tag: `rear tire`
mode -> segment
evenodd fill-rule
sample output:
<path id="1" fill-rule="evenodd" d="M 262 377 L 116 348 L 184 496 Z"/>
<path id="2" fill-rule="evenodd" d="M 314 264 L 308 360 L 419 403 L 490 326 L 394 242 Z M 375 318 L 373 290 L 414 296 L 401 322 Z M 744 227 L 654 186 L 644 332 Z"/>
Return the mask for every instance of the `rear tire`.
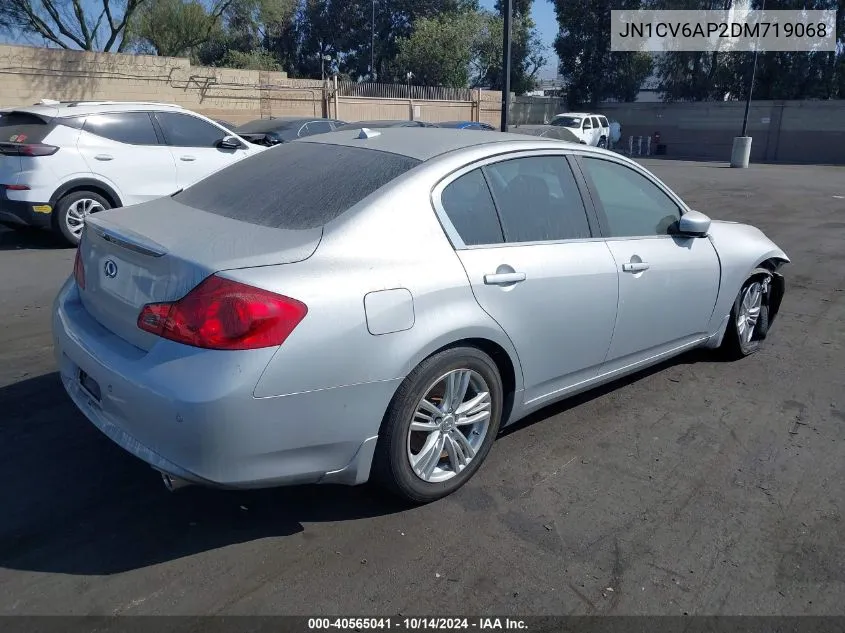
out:
<path id="1" fill-rule="evenodd" d="M 391 402 L 382 424 L 373 465 L 374 480 L 393 493 L 412 503 L 419 504 L 428 503 L 451 494 L 467 482 L 481 466 L 498 434 L 502 414 L 503 390 L 501 379 L 494 361 L 486 354 L 473 347 L 457 347 L 442 351 L 426 359 L 405 378 Z"/>
<path id="2" fill-rule="evenodd" d="M 768 299 L 771 287 L 771 273 L 764 269 L 756 269 L 743 285 L 734 302 L 724 339 L 721 346 L 721 350 L 728 359 L 736 360 L 750 355 L 759 351 L 760 344 L 768 332 L 769 326 Z"/>
<path id="3" fill-rule="evenodd" d="M 68 194 L 61 198 L 57 204 L 53 214 L 53 228 L 70 245 L 77 246 L 80 240 L 85 216 L 112 208 L 111 204 L 101 195 L 92 191 L 80 190 Z"/>
<path id="4" fill-rule="evenodd" d="M 608 148 L 607 147 L 607 141 L 606 137 L 601 137 L 598 142 L 598 147 L 604 149 Z"/>

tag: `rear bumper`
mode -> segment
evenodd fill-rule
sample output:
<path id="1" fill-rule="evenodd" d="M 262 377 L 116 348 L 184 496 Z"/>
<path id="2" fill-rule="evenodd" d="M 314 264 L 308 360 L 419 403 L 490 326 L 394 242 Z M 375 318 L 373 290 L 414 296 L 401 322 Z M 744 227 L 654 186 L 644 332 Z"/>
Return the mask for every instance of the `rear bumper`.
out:
<path id="1" fill-rule="evenodd" d="M 147 353 L 129 344 L 99 325 L 82 306 L 74 283 L 69 279 L 56 298 L 53 315 L 54 347 L 64 387 L 77 407 L 94 425 L 121 447 L 160 471 L 197 484 L 227 488 L 255 488 L 294 484 L 328 482 L 354 485 L 367 481 L 380 422 L 399 381 L 378 382 L 268 398 L 255 398 L 252 391 L 276 349 L 230 352 L 195 349 L 162 340 Z M 80 384 L 80 369 L 100 386 L 99 400 Z"/>
<path id="2" fill-rule="evenodd" d="M 19 226 L 28 226 L 42 228 L 49 228 L 51 224 L 52 207 L 47 203 L 34 202 L 9 199 L 6 189 L 0 189 L 0 223 Z"/>

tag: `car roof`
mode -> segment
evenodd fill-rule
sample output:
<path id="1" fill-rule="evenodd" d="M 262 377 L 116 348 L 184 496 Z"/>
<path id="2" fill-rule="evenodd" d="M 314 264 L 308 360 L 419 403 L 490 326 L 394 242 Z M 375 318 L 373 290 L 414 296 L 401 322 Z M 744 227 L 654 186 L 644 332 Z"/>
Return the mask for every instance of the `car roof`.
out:
<path id="1" fill-rule="evenodd" d="M 184 111 L 182 106 L 166 103 L 133 101 L 76 101 L 74 102 L 48 102 L 27 106 L 9 108 L 14 111 L 29 113 L 45 117 L 58 117 L 106 112 L 137 111 L 137 110 Z"/>
<path id="2" fill-rule="evenodd" d="M 300 139 L 294 142 L 303 142 L 366 148 L 405 156 L 421 161 L 426 161 L 446 153 L 488 144 L 512 142 L 529 143 L 542 147 L 549 142 L 565 148 L 584 147 L 574 143 L 514 133 L 505 133 L 497 132 L 481 135 L 464 134 L 451 128 L 398 128 L 382 128 L 367 138 L 359 138 L 361 128 L 332 132 Z"/>

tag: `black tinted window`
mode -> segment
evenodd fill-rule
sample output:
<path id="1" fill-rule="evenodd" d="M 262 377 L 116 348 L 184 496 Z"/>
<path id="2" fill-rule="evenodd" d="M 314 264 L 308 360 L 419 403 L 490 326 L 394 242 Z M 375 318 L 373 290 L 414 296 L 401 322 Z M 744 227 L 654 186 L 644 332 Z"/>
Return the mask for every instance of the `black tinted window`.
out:
<path id="1" fill-rule="evenodd" d="M 327 121 L 310 121 L 305 128 L 300 134 L 301 137 L 308 136 L 316 134 L 325 133 L 333 131 L 331 123 Z"/>
<path id="2" fill-rule="evenodd" d="M 494 203 L 481 169 L 477 169 L 460 177 L 448 185 L 441 194 L 441 202 L 451 222 L 465 244 L 469 246 L 487 244 L 503 243 L 504 239 Z"/>
<path id="3" fill-rule="evenodd" d="M 223 130 L 201 119 L 190 115 L 170 112 L 160 112 L 156 115 L 163 128 L 169 145 L 179 147 L 216 147 L 226 134 Z"/>
<path id="4" fill-rule="evenodd" d="M 178 202 L 210 213 L 267 227 L 299 230 L 319 227 L 334 219 L 378 189 L 419 164 L 417 160 L 400 155 L 367 149 L 301 142 L 280 145 L 240 161 L 174 196 Z M 401 213 L 401 203 L 396 210 Z"/>
<path id="5" fill-rule="evenodd" d="M 485 167 L 499 212 L 506 241 L 511 242 L 525 242 L 587 238 L 591 236 L 585 209 L 575 180 L 566 158 L 559 156 L 517 158 Z"/>
<path id="6" fill-rule="evenodd" d="M 592 182 L 605 213 L 610 237 L 618 237 L 662 235 L 668 234 L 680 218 L 680 210 L 673 200 L 651 181 L 633 169 L 611 161 L 582 157 L 581 161 L 586 175 Z"/>
<path id="7" fill-rule="evenodd" d="M 1 112 L 0 117 L 0 142 L 25 143 L 41 143 L 54 126 L 47 123 L 39 117 L 25 112 Z"/>
<path id="8" fill-rule="evenodd" d="M 145 112 L 127 112 L 121 113 L 90 115 L 85 119 L 84 131 L 118 142 L 135 145 L 157 145 L 158 141 L 149 114 Z"/>

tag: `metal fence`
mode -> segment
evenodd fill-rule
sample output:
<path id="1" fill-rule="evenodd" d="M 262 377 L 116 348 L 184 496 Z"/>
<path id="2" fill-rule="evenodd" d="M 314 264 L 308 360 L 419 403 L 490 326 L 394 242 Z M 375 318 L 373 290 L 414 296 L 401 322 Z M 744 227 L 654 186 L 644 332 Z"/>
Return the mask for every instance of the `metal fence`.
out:
<path id="1" fill-rule="evenodd" d="M 342 97 L 359 97 L 389 99 L 404 99 L 442 101 L 473 101 L 473 90 L 469 89 L 453 88 L 438 86 L 423 86 L 403 84 L 365 83 L 359 83 L 348 81 L 339 81 L 338 86 L 338 95 Z"/>

